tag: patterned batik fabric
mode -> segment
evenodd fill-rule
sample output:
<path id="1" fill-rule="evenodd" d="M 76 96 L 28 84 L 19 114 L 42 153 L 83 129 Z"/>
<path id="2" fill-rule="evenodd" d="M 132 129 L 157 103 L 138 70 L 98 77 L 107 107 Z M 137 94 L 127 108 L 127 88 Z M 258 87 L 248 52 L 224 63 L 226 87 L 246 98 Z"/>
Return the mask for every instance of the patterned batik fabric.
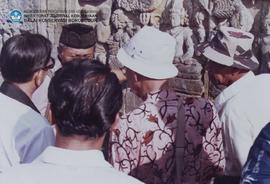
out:
<path id="1" fill-rule="evenodd" d="M 177 112 L 178 100 L 174 92 L 165 90 L 150 94 L 141 106 L 125 116 L 120 121 L 112 131 L 110 146 L 111 150 L 110 160 L 114 167 L 119 170 L 129 174 L 148 184 L 166 184 L 175 183 L 175 140 L 177 124 Z M 185 140 L 184 163 L 183 176 L 182 178 L 184 183 L 209 183 L 212 177 L 222 172 L 224 167 L 224 158 L 221 131 L 221 125 L 217 114 L 211 102 L 201 98 L 186 98 L 182 99 L 185 110 Z"/>

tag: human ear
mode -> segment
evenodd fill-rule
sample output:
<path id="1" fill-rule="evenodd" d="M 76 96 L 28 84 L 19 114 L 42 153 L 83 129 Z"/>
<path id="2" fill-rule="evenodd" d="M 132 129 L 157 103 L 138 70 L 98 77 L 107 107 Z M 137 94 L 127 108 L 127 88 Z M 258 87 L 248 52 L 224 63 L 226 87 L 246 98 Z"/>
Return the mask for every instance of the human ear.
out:
<path id="1" fill-rule="evenodd" d="M 51 105 L 49 104 L 48 103 L 45 115 L 46 119 L 47 118 L 51 125 L 55 125 L 56 123 L 55 116 L 53 112 L 51 110 Z"/>
<path id="2" fill-rule="evenodd" d="M 118 125 L 120 121 L 120 113 L 118 112 L 115 117 L 115 119 L 110 129 L 110 131 L 114 130 Z"/>
<path id="3" fill-rule="evenodd" d="M 39 70 L 36 72 L 35 73 L 33 77 L 33 79 L 35 83 L 36 88 L 37 88 L 43 83 L 45 76 L 44 71 L 43 70 Z"/>
<path id="4" fill-rule="evenodd" d="M 133 72 L 133 75 L 132 76 L 134 81 L 137 82 L 139 81 L 140 77 L 137 73 Z"/>

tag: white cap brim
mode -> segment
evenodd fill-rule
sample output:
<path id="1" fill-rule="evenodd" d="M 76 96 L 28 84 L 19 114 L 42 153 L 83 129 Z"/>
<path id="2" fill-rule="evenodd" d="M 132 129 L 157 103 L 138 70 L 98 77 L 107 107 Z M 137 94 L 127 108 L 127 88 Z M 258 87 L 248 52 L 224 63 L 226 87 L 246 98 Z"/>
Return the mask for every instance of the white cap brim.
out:
<path id="1" fill-rule="evenodd" d="M 168 62 L 168 64 L 160 65 L 155 65 L 153 60 L 153 65 L 151 66 L 147 65 L 143 60 L 138 60 L 140 59 L 133 58 L 128 55 L 123 48 L 120 48 L 117 55 L 118 60 L 126 67 L 137 73 L 141 74 L 143 76 L 153 79 L 168 79 L 177 76 L 178 72 L 178 70 L 173 64 Z"/>
<path id="2" fill-rule="evenodd" d="M 212 48 L 213 47 L 207 46 L 202 52 L 203 55 L 212 61 L 222 65 L 243 69 L 253 70 L 257 68 L 259 64 L 259 63 L 256 57 L 254 56 L 253 55 L 250 59 L 250 63 L 249 66 L 243 64 L 238 61 L 234 60 L 233 58 L 220 53 Z"/>

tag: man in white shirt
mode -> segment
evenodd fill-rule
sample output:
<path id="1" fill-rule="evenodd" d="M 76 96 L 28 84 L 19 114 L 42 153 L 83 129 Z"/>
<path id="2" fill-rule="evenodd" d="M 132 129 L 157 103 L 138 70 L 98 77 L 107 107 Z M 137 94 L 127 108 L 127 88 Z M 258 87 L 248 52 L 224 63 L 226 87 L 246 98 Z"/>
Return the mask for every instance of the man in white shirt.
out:
<path id="1" fill-rule="evenodd" d="M 31 164 L 21 165 L 6 172 L 0 175 L 0 183 L 17 184 L 17 183 L 24 184 L 87 184 L 91 183 L 100 184 L 140 184 L 141 182 L 129 176 L 114 169 L 109 163 L 105 161 L 101 148 L 106 134 L 109 133 L 116 119 L 119 118 L 118 113 L 122 104 L 122 93 L 121 86 L 115 74 L 113 74 L 107 66 L 95 61 L 91 62 L 86 60 L 79 62 L 71 62 L 66 64 L 59 70 L 55 74 L 50 83 L 48 95 L 53 119 L 56 126 L 56 143 L 54 147 L 49 147 Z"/>
<path id="2" fill-rule="evenodd" d="M 43 36 L 38 34 L 24 33 L 24 34 L 13 36 L 4 43 L 0 56 L 0 62 L 1 70 L 4 80 L 0 88 L 0 102 L 1 106 L 0 115 L 0 172 L 3 172 L 7 168 L 14 166 L 21 163 L 27 163 L 31 162 L 48 146 L 54 144 L 55 137 L 54 136 L 53 130 L 49 124 L 40 114 L 38 110 L 31 100 L 32 95 L 37 88 L 41 85 L 44 79 L 45 75 L 47 75 L 48 69 L 53 67 L 54 63 L 50 56 L 51 52 L 51 42 Z"/>
<path id="3" fill-rule="evenodd" d="M 252 52 L 252 44 L 254 37 L 251 33 L 244 32 L 235 28 L 227 27 L 220 27 L 216 35 L 210 43 L 204 45 L 200 48 L 203 55 L 210 60 L 208 67 L 210 78 L 215 84 L 219 84 L 227 86 L 227 88 L 223 90 L 215 100 L 215 104 L 219 113 L 220 119 L 223 124 L 223 129 L 225 144 L 225 175 L 230 176 L 240 176 L 242 168 L 247 158 L 248 152 L 259 132 L 270 120 L 270 115 L 269 111 L 270 107 L 270 74 L 264 74 L 255 76 L 252 70 L 254 70 L 260 65 Z"/>

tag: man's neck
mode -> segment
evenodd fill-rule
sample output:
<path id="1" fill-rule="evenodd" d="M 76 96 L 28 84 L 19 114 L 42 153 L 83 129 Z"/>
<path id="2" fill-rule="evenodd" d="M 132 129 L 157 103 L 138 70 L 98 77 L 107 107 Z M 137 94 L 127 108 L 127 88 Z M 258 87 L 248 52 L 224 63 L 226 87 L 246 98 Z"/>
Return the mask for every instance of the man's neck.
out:
<path id="1" fill-rule="evenodd" d="M 63 136 L 59 133 L 57 133 L 56 136 L 56 142 L 55 146 L 60 148 L 72 150 L 101 150 L 104 139 L 104 136 L 100 138 L 92 139 L 88 139 L 84 136 L 77 135 L 69 136 Z"/>
<path id="2" fill-rule="evenodd" d="M 166 88 L 166 80 L 152 80 L 148 81 L 146 80 L 143 82 L 142 89 L 143 90 L 145 94 L 154 93 L 159 91 L 165 88 Z"/>
<path id="3" fill-rule="evenodd" d="M 12 83 L 19 88 L 31 99 L 33 94 L 35 90 L 33 87 L 32 88 L 30 83 Z"/>

